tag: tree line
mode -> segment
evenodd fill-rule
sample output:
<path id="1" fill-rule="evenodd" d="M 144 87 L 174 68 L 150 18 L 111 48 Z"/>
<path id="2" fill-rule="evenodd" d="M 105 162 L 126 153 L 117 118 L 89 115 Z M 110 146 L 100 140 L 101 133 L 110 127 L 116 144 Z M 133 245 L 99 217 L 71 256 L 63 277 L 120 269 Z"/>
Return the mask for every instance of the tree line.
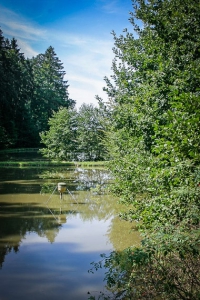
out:
<path id="1" fill-rule="evenodd" d="M 1 79 L 0 84 L 0 149 L 12 148 L 41 147 L 41 152 L 50 159 L 104 160 L 105 158 L 105 148 L 102 141 L 103 133 L 103 128 L 100 122 L 100 116 L 101 110 L 91 105 L 83 104 L 78 112 L 75 108 L 75 100 L 70 99 L 68 91 L 68 82 L 64 80 L 65 73 L 63 65 L 57 56 L 53 47 L 51 46 L 46 50 L 44 54 L 39 54 L 31 59 L 25 58 L 23 53 L 21 53 L 15 38 L 11 40 L 4 38 L 2 31 L 0 29 L 0 75 Z"/>
<path id="2" fill-rule="evenodd" d="M 106 159 L 110 161 L 109 168 L 113 175 L 114 183 L 112 190 L 126 204 L 127 210 L 121 214 L 121 218 L 134 222 L 136 229 L 140 229 L 143 240 L 139 248 L 133 247 L 122 252 L 113 252 L 98 264 L 93 265 L 97 268 L 104 264 L 108 269 L 106 276 L 108 289 L 113 291 L 115 299 L 199 299 L 200 273 L 199 245 L 200 203 L 200 153 L 199 149 L 200 131 L 200 96 L 199 92 L 200 56 L 200 3 L 195 0 L 133 0 L 133 11 L 130 18 L 133 32 L 126 30 L 118 38 L 113 31 L 115 58 L 112 65 L 113 75 L 109 78 L 105 78 L 105 88 L 108 98 L 107 103 L 99 99 L 99 108 L 83 105 L 78 113 L 74 108 L 70 101 L 55 108 L 52 103 L 49 110 L 47 100 L 58 99 L 67 100 L 55 94 L 58 90 L 56 84 L 52 90 L 47 88 L 50 81 L 41 79 L 49 68 L 42 54 L 40 64 L 43 68 L 34 67 L 32 59 L 22 63 L 18 53 L 18 59 L 14 59 L 13 65 L 16 72 L 26 64 L 34 75 L 33 85 L 24 89 L 4 89 L 5 93 L 1 95 L 5 108 L 8 98 L 13 110 L 13 118 L 1 117 L 1 134 L 13 134 L 8 136 L 13 139 L 23 131 L 18 132 L 17 115 L 25 111 L 29 111 L 27 124 L 36 122 L 40 138 L 44 146 L 41 151 L 44 155 L 52 159 L 57 158 L 64 159 L 71 153 L 87 153 L 87 159 Z M 7 64 L 11 73 L 6 82 L 1 81 L 1 89 L 7 85 L 15 87 L 8 81 L 12 79 L 11 65 Z M 10 42 L 7 57 L 9 63 L 15 55 Z M 16 79 L 16 87 L 27 86 L 26 79 L 19 86 Z M 111 299 L 105 295 L 101 295 L 102 299 Z M 21 105 L 21 112 L 17 109 Z"/>
<path id="3" fill-rule="evenodd" d="M 83 104 L 78 110 L 61 107 L 58 112 L 53 113 L 52 117 L 48 120 L 49 129 L 40 133 L 41 142 L 43 143 L 44 147 L 40 150 L 43 155 L 49 159 L 59 160 L 63 160 L 100 161 L 108 159 L 108 155 L 104 141 L 105 135 L 105 124 L 103 124 L 103 110 L 99 107 L 95 107 L 91 104 Z"/>
<path id="4" fill-rule="evenodd" d="M 133 32 L 126 31 L 118 37 L 113 31 L 115 45 L 114 49 L 115 57 L 112 68 L 114 74 L 109 78 L 105 78 L 106 84 L 105 88 L 109 100 L 106 106 L 109 118 L 107 123 L 106 138 L 107 148 L 111 156 L 110 169 L 115 179 L 115 184 L 113 190 L 127 206 L 127 210 L 120 216 L 131 221 L 141 232 L 143 241 L 140 248 L 133 247 L 122 252 L 113 252 L 98 264 L 94 264 L 95 269 L 103 265 L 108 269 L 106 276 L 107 286 L 115 295 L 113 299 L 185 299 L 195 300 L 200 299 L 200 260 L 199 256 L 200 244 L 200 215 L 199 211 L 200 205 L 200 95 L 199 91 L 200 83 L 200 2 L 193 0 L 133 0 L 133 10 L 131 14 L 130 21 L 133 27 Z M 103 295 L 100 299 L 112 299 Z"/>
<path id="5" fill-rule="evenodd" d="M 0 148 L 27 147 L 37 147 L 40 142 L 39 133 L 43 130 L 48 130 L 48 120 L 52 115 L 52 113 L 57 111 L 61 106 L 67 108 L 74 107 L 75 101 L 70 99 L 68 93 L 68 87 L 67 83 L 64 79 L 65 71 L 63 71 L 63 66 L 56 54 L 53 47 L 49 47 L 44 54 L 40 54 L 30 59 L 25 58 L 19 47 L 15 38 L 11 39 L 4 38 L 2 30 L 0 30 L 0 119 Z"/>

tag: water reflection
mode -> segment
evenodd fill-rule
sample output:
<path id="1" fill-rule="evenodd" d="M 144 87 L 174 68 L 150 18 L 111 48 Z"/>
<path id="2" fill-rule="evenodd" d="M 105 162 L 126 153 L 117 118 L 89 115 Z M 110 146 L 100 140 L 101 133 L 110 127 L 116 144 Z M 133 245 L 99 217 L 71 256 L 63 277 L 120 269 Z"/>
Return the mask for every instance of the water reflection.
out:
<path id="1" fill-rule="evenodd" d="M 43 184 L 42 188 L 42 192 L 52 192 L 53 188 L 53 185 L 60 180 L 65 181 L 70 189 L 72 190 L 81 191 L 94 189 L 98 187 L 101 192 L 103 192 L 110 183 L 111 185 L 111 177 L 109 172 L 103 169 L 93 169 L 75 168 L 62 169 L 55 168 L 57 169 L 49 170 L 44 170 L 39 176 L 40 178 L 45 179 L 49 179 L 49 183 Z"/>
<path id="2" fill-rule="evenodd" d="M 106 188 L 111 179 L 108 172 L 103 170 L 66 169 L 24 169 L 1 169 L 0 178 L 0 276 L 1 283 L 0 294 L 4 299 L 50 299 L 55 299 L 59 297 L 78 300 L 87 299 L 87 291 L 104 290 L 103 280 L 104 276 L 103 270 L 94 275 L 88 274 L 88 270 L 92 261 L 97 261 L 101 253 L 108 253 L 114 249 L 119 250 L 134 243 L 140 242 L 136 232 L 129 233 L 131 226 L 128 222 L 120 222 L 117 216 L 120 206 L 115 199 L 106 193 Z M 67 190 L 62 200 L 55 188 L 59 181 L 67 182 Z"/>

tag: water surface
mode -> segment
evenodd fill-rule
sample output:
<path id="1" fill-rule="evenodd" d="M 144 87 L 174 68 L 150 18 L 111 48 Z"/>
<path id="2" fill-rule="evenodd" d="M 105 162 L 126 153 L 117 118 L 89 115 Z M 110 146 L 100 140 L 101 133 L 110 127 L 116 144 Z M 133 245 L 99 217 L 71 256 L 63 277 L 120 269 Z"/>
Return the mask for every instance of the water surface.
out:
<path id="1" fill-rule="evenodd" d="M 92 274 L 87 272 L 91 267 L 90 262 L 99 261 L 101 253 L 108 253 L 113 250 L 120 250 L 139 243 L 139 234 L 132 230 L 132 224 L 119 220 L 118 213 L 122 209 L 117 200 L 107 193 L 105 188 L 111 183 L 109 173 L 104 170 L 97 169 L 65 168 L 60 169 L 22 168 L 1 168 L 0 173 L 0 242 L 0 300 L 7 300 L 44 299 L 53 300 L 58 298 L 63 299 L 81 300 L 88 299 L 88 291 L 93 295 L 98 295 L 99 291 L 106 292 L 103 281 L 105 270 L 100 270 Z M 61 200 L 56 187 L 58 182 L 67 182 L 67 190 Z"/>

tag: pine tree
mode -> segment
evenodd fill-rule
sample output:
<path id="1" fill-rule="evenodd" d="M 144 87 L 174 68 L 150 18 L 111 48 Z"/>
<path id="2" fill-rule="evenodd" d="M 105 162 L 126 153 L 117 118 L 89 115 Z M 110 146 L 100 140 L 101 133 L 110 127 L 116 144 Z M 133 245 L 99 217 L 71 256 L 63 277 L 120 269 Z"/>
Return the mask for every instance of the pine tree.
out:
<path id="1" fill-rule="evenodd" d="M 52 116 L 53 112 L 57 112 L 60 107 L 73 107 L 75 103 L 73 100 L 69 99 L 67 81 L 64 80 L 65 71 L 63 71 L 63 65 L 60 61 L 55 52 L 53 47 L 50 46 L 46 51 L 45 54 L 40 54 L 32 59 L 34 82 L 34 96 L 33 100 L 31 104 L 31 109 L 34 121 L 39 131 L 43 131 L 47 129 L 48 125 L 48 119 Z"/>

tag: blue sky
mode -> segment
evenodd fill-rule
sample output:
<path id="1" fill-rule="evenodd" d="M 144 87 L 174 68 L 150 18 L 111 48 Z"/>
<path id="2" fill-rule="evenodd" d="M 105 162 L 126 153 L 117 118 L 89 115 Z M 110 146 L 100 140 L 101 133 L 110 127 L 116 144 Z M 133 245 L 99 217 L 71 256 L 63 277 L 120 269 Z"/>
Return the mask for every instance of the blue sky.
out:
<path id="1" fill-rule="evenodd" d="M 94 95 L 98 95 L 106 100 L 106 93 L 102 91 L 105 84 L 103 78 L 112 74 L 111 65 L 114 56 L 112 50 L 114 42 L 111 32 L 113 29 L 119 36 L 122 32 L 125 27 L 132 32 L 132 26 L 129 21 L 129 12 L 132 11 L 132 4 L 131 0 L 47 0 L 0 0 L 0 27 L 3 32 L 4 37 L 10 38 L 15 37 L 22 52 L 28 57 L 35 56 L 40 53 L 44 53 L 49 46 L 53 46 L 57 55 L 63 64 L 69 86 L 69 97 L 77 101 L 77 108 L 84 103 L 98 105 Z"/>

